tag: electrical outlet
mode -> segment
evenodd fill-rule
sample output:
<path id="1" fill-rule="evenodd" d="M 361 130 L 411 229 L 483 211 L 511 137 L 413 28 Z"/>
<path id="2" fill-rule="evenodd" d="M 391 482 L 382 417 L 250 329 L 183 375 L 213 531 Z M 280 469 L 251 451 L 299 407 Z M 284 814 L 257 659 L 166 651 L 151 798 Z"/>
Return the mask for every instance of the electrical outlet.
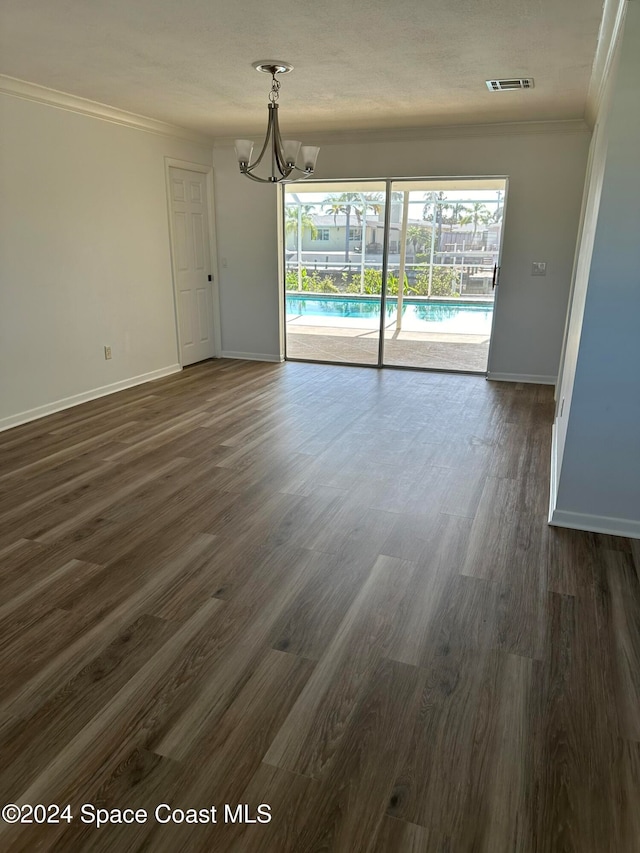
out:
<path id="1" fill-rule="evenodd" d="M 112 350 L 111 346 L 105 346 L 104 349 L 104 356 L 106 360 L 108 360 L 112 359 Z"/>
<path id="2" fill-rule="evenodd" d="M 532 262 L 532 269 L 531 274 L 534 276 L 546 276 L 546 262 Z"/>

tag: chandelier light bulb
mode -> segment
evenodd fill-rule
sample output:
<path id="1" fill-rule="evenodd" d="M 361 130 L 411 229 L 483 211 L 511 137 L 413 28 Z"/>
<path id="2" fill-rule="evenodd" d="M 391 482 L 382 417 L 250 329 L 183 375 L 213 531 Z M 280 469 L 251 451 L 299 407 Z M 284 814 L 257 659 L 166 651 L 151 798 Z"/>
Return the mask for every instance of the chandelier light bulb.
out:
<path id="1" fill-rule="evenodd" d="M 301 146 L 301 153 L 304 170 L 312 172 L 314 171 L 319 151 L 319 147 L 309 146 Z"/>
<path id="2" fill-rule="evenodd" d="M 238 139 L 235 142 L 235 147 L 237 158 L 239 163 L 244 163 L 248 164 L 250 162 L 252 153 L 254 147 L 254 143 L 252 140 Z"/>
<path id="3" fill-rule="evenodd" d="M 292 140 L 283 140 L 283 148 L 284 158 L 287 165 L 295 165 L 301 148 L 301 142 Z"/>

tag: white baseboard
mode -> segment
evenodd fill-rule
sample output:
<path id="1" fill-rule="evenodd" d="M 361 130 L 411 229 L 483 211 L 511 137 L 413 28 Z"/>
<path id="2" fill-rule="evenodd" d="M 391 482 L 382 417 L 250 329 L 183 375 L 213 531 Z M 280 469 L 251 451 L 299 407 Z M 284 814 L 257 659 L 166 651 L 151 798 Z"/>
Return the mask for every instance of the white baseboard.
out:
<path id="1" fill-rule="evenodd" d="M 487 375 L 487 380 L 500 381 L 552 385 L 556 384 L 557 380 L 557 376 L 519 374 L 501 373 L 489 372 Z"/>
<path id="2" fill-rule="evenodd" d="M 119 391 L 173 374 L 181 371 L 182 367 L 178 363 L 158 370 L 136 376 L 65 398 L 4 418 L 0 420 L 0 432 L 66 409 Z"/>
<path id="3" fill-rule="evenodd" d="M 607 517 L 554 509 L 551 513 L 549 521 L 550 525 L 593 532 L 640 539 L 640 520 L 626 519 Z"/>
<path id="4" fill-rule="evenodd" d="M 608 533 L 612 536 L 627 536 L 632 539 L 640 539 L 640 520 L 629 518 L 609 518 L 605 515 L 589 515 L 583 512 L 572 512 L 562 509 L 553 509 L 548 523 L 555 527 L 569 527 L 575 530 L 587 530 L 593 533 Z"/>
<path id="5" fill-rule="evenodd" d="M 284 361 L 283 357 L 279 355 L 230 351 L 222 351 L 219 357 L 232 359 L 273 362 L 279 363 Z"/>
<path id="6" fill-rule="evenodd" d="M 552 431 L 549 516 L 548 523 L 552 526 L 562 527 L 592 532 L 640 539 L 640 520 L 624 519 L 580 513 L 565 510 L 557 509 L 556 505 L 557 497 L 557 433 L 555 422 Z"/>

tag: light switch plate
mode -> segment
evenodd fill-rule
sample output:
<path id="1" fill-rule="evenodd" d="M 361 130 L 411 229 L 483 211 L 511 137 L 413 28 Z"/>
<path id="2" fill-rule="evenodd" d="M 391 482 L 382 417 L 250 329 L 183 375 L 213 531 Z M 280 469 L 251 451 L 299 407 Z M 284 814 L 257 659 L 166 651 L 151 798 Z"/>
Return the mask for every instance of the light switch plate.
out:
<path id="1" fill-rule="evenodd" d="M 531 274 L 534 276 L 546 276 L 546 262 L 532 262 L 532 269 Z"/>

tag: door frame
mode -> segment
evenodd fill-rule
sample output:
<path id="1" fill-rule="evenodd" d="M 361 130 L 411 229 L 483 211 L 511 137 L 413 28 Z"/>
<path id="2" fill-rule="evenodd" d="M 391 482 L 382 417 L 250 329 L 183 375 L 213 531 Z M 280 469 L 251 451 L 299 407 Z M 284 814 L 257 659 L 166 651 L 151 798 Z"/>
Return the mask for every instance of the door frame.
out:
<path id="1" fill-rule="evenodd" d="M 506 215 L 508 208 L 509 182 L 509 177 L 504 175 L 505 187 L 505 192 L 503 204 L 502 226 L 500 230 L 500 238 L 498 250 L 496 275 L 494 289 L 494 297 L 491 328 L 487 358 L 487 364 L 486 377 L 489 378 L 491 373 L 491 365 L 494 342 L 494 336 L 496 320 L 497 307 L 500 294 L 500 281 L 506 223 Z"/>
<path id="2" fill-rule="evenodd" d="M 490 337 L 487 358 L 487 367 L 485 371 L 470 371 L 431 367 L 421 367 L 406 365 L 389 365 L 384 363 L 384 321 L 387 291 L 390 216 L 392 186 L 394 182 L 409 181 L 505 180 L 505 193 L 503 205 L 503 216 L 498 253 L 498 269 L 502 263 L 509 183 L 509 175 L 447 175 L 343 178 L 315 178 L 305 180 L 305 184 L 339 184 L 360 183 L 369 181 L 373 183 L 385 183 L 385 227 L 383 251 L 381 302 L 381 313 L 378 348 L 378 364 L 351 362 L 323 361 L 288 357 L 286 349 L 286 294 L 284 229 L 285 207 L 284 200 L 286 187 L 296 181 L 282 181 L 277 201 L 278 210 L 279 274 L 280 284 L 279 288 L 280 308 L 279 315 L 281 352 L 285 360 L 331 364 L 341 366 L 368 367 L 376 369 L 407 370 L 466 374 L 489 377 L 499 293 L 499 284 L 494 289 L 494 296 Z"/>
<path id="3" fill-rule="evenodd" d="M 185 161 L 165 156 L 165 181 L 169 234 L 169 242 L 173 290 L 174 315 L 178 361 L 182 369 L 182 348 L 179 319 L 177 285 L 177 275 L 175 251 L 175 236 L 172 213 L 170 178 L 170 171 L 171 167 L 199 173 L 205 175 L 207 194 L 208 233 L 209 239 L 209 258 L 212 280 L 209 284 L 210 290 L 213 318 L 212 336 L 214 347 L 214 357 L 219 359 L 221 351 L 220 305 L 218 281 L 219 277 L 217 259 L 214 195 L 213 166 Z"/>

